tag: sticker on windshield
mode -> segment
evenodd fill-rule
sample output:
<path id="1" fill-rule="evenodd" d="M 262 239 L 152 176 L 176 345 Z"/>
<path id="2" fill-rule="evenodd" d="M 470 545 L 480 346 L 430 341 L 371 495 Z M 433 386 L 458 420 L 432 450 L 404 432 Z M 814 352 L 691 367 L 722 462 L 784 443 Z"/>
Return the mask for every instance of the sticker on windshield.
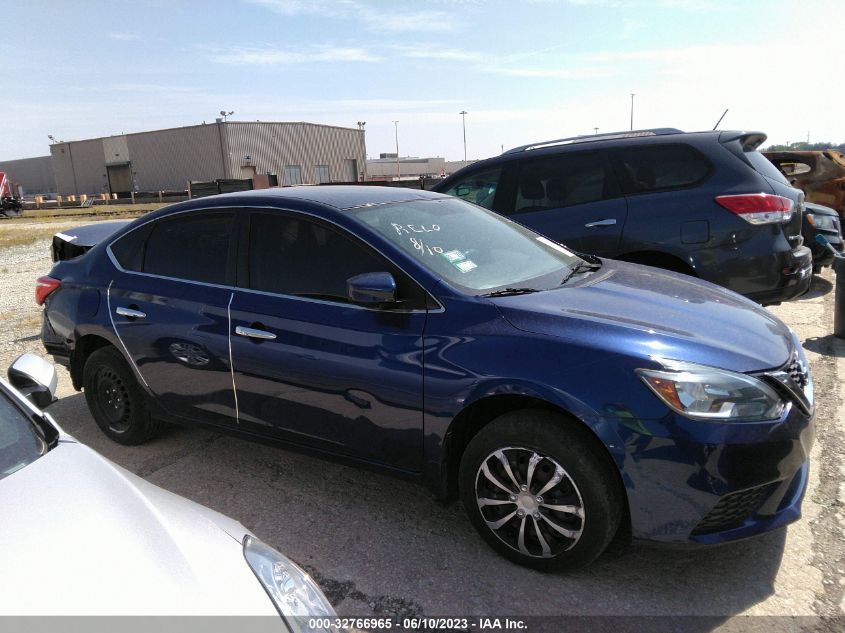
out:
<path id="1" fill-rule="evenodd" d="M 462 273 L 466 273 L 478 267 L 472 260 L 465 260 L 454 264 Z"/>
<path id="2" fill-rule="evenodd" d="M 461 251 L 457 250 L 453 250 L 442 254 L 450 263 L 458 262 L 465 259 L 465 255 Z"/>
<path id="3" fill-rule="evenodd" d="M 541 236 L 539 236 L 535 239 L 539 242 L 545 245 L 569 256 L 574 256 L 574 253 L 565 248 L 561 245 L 546 238 Z"/>

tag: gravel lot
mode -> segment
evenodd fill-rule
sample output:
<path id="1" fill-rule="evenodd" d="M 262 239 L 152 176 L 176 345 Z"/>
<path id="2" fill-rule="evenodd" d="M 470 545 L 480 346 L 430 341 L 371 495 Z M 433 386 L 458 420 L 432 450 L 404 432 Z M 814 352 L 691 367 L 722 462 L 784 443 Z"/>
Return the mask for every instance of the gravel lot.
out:
<path id="1" fill-rule="evenodd" d="M 845 393 L 845 342 L 832 338 L 833 274 L 827 270 L 803 299 L 771 309 L 798 332 L 810 356 L 818 400 L 817 437 L 803 520 L 785 530 L 746 542 L 704 550 L 669 550 L 638 546 L 606 555 L 587 570 L 571 574 L 547 575 L 517 567 L 493 554 L 478 538 L 458 505 L 447 507 L 432 501 L 422 486 L 205 431 L 172 428 L 159 439 L 142 447 L 122 447 L 108 441 L 97 429 L 86 408 L 83 395 L 73 391 L 66 371 L 60 368 L 60 401 L 49 410 L 67 431 L 116 462 L 159 485 L 232 516 L 309 569 L 322 584 L 342 615 L 567 615 L 569 625 L 577 615 L 709 616 L 684 620 L 683 630 L 763 628 L 767 631 L 815 629 L 842 631 L 845 587 Z M 4 325 L 0 345 L 0 367 L 5 368 L 22 351 L 43 352 L 39 338 L 40 309 L 34 304 L 34 279 L 50 270 L 48 239 L 31 245 L 6 248 L 0 255 L 3 278 L 0 311 Z M 618 620 L 590 620 L 581 630 L 619 630 Z M 27 230 L 28 222 L 14 222 L 16 230 Z M 747 619 L 746 615 L 779 617 Z M 835 618 L 823 622 L 818 615 Z"/>

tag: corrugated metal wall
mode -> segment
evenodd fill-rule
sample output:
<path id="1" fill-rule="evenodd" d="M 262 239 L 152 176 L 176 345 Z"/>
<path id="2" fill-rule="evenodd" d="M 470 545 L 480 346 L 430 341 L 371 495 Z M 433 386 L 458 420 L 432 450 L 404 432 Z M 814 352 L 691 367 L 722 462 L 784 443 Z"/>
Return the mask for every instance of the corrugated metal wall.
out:
<path id="1" fill-rule="evenodd" d="M 142 191 L 175 190 L 186 189 L 188 180 L 206 181 L 226 177 L 223 172 L 219 124 L 210 124 L 127 135 L 128 150 L 138 189 Z"/>
<path id="2" fill-rule="evenodd" d="M 108 191 L 102 139 L 92 139 L 81 141 L 54 144 L 50 146 L 58 193 L 63 195 L 78 194 L 94 194 Z"/>
<path id="3" fill-rule="evenodd" d="M 251 173 L 276 173 L 281 183 L 286 166 L 300 166 L 302 183 L 315 183 L 315 166 L 328 165 L 331 182 L 357 180 L 351 172 L 350 161 L 356 161 L 358 173 L 366 169 L 366 150 L 363 130 L 306 123 L 227 122 L 214 124 L 193 126 L 50 145 L 52 165 L 59 194 L 93 194 L 108 191 L 106 164 L 131 162 L 135 188 L 140 191 L 185 190 L 188 180 L 209 181 L 221 178 L 238 178 L 251 177 Z"/>
<path id="4" fill-rule="evenodd" d="M 51 156 L 37 157 L 13 160 L 0 162 L 0 171 L 5 172 L 12 181 L 14 185 L 23 187 L 25 195 L 56 192 L 56 185 Z"/>
<path id="5" fill-rule="evenodd" d="M 281 185 L 285 166 L 299 165 L 303 183 L 315 183 L 315 165 L 328 165 L 330 178 L 334 182 L 343 182 L 351 180 L 347 160 L 356 160 L 359 173 L 366 168 L 366 149 L 363 131 L 355 129 L 305 123 L 235 122 L 229 122 L 225 124 L 225 146 L 228 159 L 228 177 L 236 178 L 241 177 L 241 166 L 254 166 L 256 173 L 278 173 Z"/>

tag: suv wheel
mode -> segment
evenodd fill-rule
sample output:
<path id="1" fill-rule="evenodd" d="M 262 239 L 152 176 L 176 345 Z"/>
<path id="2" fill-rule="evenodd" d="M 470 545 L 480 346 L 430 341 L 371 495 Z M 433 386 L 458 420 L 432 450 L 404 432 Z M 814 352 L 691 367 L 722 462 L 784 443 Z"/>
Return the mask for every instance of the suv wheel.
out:
<path id="1" fill-rule="evenodd" d="M 84 392 L 88 406 L 98 426 L 109 438 L 118 443 L 126 445 L 140 444 L 152 438 L 161 432 L 165 423 L 150 416 L 141 388 L 121 354 L 114 347 L 103 347 L 93 352 L 86 362 L 83 372 Z"/>
<path id="2" fill-rule="evenodd" d="M 599 454 L 582 430 L 568 425 L 562 416 L 547 412 L 525 410 L 504 414 L 482 429 L 470 442 L 461 460 L 459 479 L 461 498 L 474 526 L 488 543 L 501 554 L 520 564 L 541 569 L 575 569 L 590 563 L 602 553 L 615 535 L 623 510 L 624 497 L 616 475 L 605 457 Z"/>

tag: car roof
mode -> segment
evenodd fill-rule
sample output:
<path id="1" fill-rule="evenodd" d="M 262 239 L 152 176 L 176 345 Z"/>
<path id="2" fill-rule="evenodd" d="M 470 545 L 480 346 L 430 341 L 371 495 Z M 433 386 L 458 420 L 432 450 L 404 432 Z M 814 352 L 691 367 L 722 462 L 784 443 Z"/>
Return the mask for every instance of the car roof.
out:
<path id="1" fill-rule="evenodd" d="M 357 185 L 305 185 L 299 186 L 254 190 L 213 196 L 214 200 L 230 198 L 247 199 L 251 202 L 273 202 L 277 203 L 292 200 L 322 204 L 343 210 L 366 206 L 410 201 L 448 198 L 448 196 L 428 191 L 401 187 Z M 207 200 L 210 198 L 201 198 L 200 200 Z"/>

